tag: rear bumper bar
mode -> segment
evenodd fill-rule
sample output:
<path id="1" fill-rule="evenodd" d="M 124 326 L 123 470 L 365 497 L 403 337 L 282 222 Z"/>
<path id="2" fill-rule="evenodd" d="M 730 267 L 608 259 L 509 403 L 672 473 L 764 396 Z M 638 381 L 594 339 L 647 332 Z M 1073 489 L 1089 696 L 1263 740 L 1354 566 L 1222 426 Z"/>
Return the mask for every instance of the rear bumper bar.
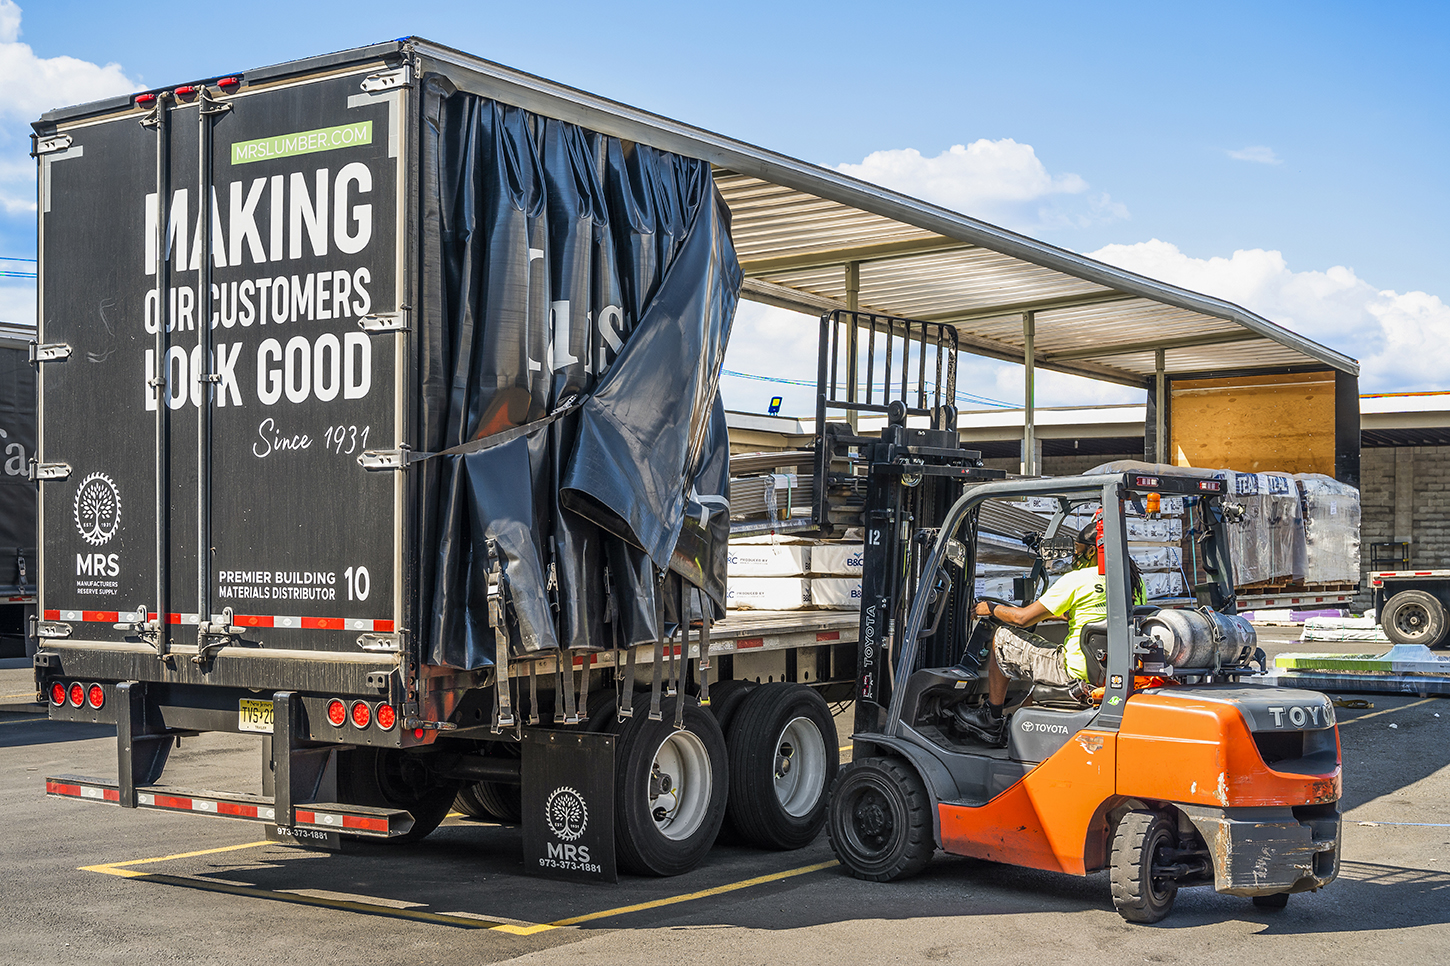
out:
<path id="1" fill-rule="evenodd" d="M 307 803 L 294 806 L 292 820 L 278 821 L 275 803 L 271 797 L 184 790 L 167 785 L 136 788 L 136 807 L 213 816 L 265 823 L 287 828 L 343 833 L 381 839 L 403 836 L 413 827 L 413 818 L 407 811 L 332 803 Z M 78 776 L 63 775 L 46 778 L 46 794 L 53 797 L 120 805 L 121 793 L 118 783 Z"/>
<path id="2" fill-rule="evenodd" d="M 1248 896 L 1311 891 L 1322 887 L 1338 876 L 1341 824 L 1337 803 L 1324 806 L 1257 808 L 1220 808 L 1183 804 L 1177 806 L 1188 816 L 1203 837 L 1213 857 L 1214 887 L 1220 893 Z"/>

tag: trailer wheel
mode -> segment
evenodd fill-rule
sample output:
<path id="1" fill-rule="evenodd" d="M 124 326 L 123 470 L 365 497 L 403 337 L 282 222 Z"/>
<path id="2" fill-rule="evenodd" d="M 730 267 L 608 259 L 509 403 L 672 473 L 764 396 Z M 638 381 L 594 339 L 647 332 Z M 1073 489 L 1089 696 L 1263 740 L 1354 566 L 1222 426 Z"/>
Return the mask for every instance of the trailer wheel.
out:
<path id="1" fill-rule="evenodd" d="M 715 719 L 692 698 L 683 695 L 663 699 L 661 721 L 650 721 L 647 706 L 636 706 L 632 717 L 618 724 L 616 751 L 616 845 L 619 864 L 624 870 L 642 875 L 669 876 L 687 872 L 701 861 L 717 837 L 724 814 L 728 784 L 728 764 L 724 738 Z M 685 701 L 682 730 L 674 728 L 675 701 Z"/>
<path id="2" fill-rule="evenodd" d="M 840 863 L 855 877 L 875 881 L 890 881 L 919 873 L 927 864 L 936 850 L 929 794 L 915 770 L 900 760 L 889 758 L 865 758 L 843 767 L 831 790 L 827 827 L 829 842 Z"/>
<path id="3" fill-rule="evenodd" d="M 454 803 L 458 788 L 455 782 L 435 782 L 423 766 L 407 753 L 395 749 L 353 748 L 339 752 L 337 759 L 339 796 L 346 803 L 408 810 L 415 822 L 407 834 L 382 840 L 369 837 L 367 841 L 384 841 L 389 844 L 402 844 L 421 840 L 440 825 Z"/>
<path id="4" fill-rule="evenodd" d="M 454 804 L 458 810 L 473 818 L 492 819 L 503 823 L 514 824 L 520 822 L 522 815 L 520 786 L 493 782 L 479 781 L 466 786 L 458 792 Z"/>
<path id="5" fill-rule="evenodd" d="M 1154 875 L 1154 867 L 1162 864 L 1163 852 L 1176 848 L 1177 840 L 1175 825 L 1166 815 L 1150 811 L 1129 811 L 1119 822 L 1113 841 L 1111 867 L 1111 891 L 1115 908 L 1126 921 L 1138 923 L 1153 923 L 1161 920 L 1170 912 L 1178 890 L 1177 882 L 1167 875 Z"/>
<path id="6" fill-rule="evenodd" d="M 815 839 L 825 822 L 829 789 L 838 769 L 839 747 L 834 722 L 826 704 L 812 689 L 800 684 L 766 684 L 747 694 L 734 713 L 727 739 L 730 768 L 730 787 L 727 820 L 746 842 L 776 850 L 798 849 Z"/>
<path id="7" fill-rule="evenodd" d="M 1289 900 L 1289 893 L 1278 893 L 1267 895 L 1261 895 L 1252 897 L 1253 904 L 1259 908 L 1269 910 L 1280 910 L 1286 908 Z"/>
<path id="8" fill-rule="evenodd" d="M 1405 590 L 1393 595 L 1385 606 L 1381 616 L 1381 625 L 1391 642 L 1402 645 L 1420 645 L 1432 647 L 1439 643 L 1445 635 L 1447 619 L 1444 605 L 1430 593 L 1417 590 Z"/>

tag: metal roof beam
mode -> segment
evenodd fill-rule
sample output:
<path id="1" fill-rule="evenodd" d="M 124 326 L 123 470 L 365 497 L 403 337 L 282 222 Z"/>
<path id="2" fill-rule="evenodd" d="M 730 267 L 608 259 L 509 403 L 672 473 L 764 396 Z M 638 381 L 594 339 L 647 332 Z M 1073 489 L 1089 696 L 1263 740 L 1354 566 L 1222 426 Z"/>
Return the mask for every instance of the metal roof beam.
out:
<path id="1" fill-rule="evenodd" d="M 1041 312 L 1140 299 L 1139 296 L 1113 291 L 1014 303 L 1005 303 L 999 306 L 966 312 L 943 313 L 919 317 L 923 321 L 952 324 L 1019 315 L 1025 312 Z"/>
<path id="2" fill-rule="evenodd" d="M 1261 340 L 1265 338 L 1261 333 L 1246 330 L 1238 332 L 1214 333 L 1170 339 L 1116 344 L 1046 353 L 1046 358 L 1053 360 L 1075 360 L 1124 355 L 1160 350 L 1165 350 Z"/>
<path id="3" fill-rule="evenodd" d="M 844 302 L 760 279 L 746 278 L 743 282 L 740 294 L 742 298 L 779 308 L 817 317 L 827 312 L 847 309 Z"/>
<path id="4" fill-rule="evenodd" d="M 978 247 L 971 244 L 938 236 L 938 237 L 822 251 L 809 252 L 797 255 L 741 261 L 741 267 L 746 277 L 761 276 L 841 265 L 852 262 L 863 263 L 963 250 Z"/>

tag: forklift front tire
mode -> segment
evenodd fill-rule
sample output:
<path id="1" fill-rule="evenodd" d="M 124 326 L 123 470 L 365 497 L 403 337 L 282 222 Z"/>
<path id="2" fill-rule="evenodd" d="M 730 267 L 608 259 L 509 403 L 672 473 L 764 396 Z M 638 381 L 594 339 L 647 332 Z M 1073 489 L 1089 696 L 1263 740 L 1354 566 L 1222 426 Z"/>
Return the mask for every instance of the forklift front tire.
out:
<path id="1" fill-rule="evenodd" d="M 1177 847 L 1176 825 L 1166 816 L 1152 811 L 1130 811 L 1120 820 L 1114 837 L 1112 851 L 1111 888 L 1114 906 L 1121 916 L 1129 922 L 1149 924 L 1160 921 L 1167 916 L 1173 905 L 1178 889 L 1176 881 L 1169 876 L 1154 876 L 1153 866 L 1160 862 L 1160 855 Z"/>
<path id="2" fill-rule="evenodd" d="M 912 767 L 897 758 L 867 758 L 847 765 L 839 774 L 832 788 L 827 827 L 830 844 L 839 861 L 854 877 L 876 881 L 890 881 L 920 873 L 936 851 L 929 793 Z"/>

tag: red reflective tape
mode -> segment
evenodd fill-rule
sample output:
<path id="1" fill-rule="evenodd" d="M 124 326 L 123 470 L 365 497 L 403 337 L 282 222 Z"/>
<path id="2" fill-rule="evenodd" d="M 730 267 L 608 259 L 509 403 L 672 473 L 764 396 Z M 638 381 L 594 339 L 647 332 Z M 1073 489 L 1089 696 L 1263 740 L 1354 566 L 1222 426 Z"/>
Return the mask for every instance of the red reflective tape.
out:
<path id="1" fill-rule="evenodd" d="M 119 789 L 105 788 L 102 791 L 103 801 L 119 802 Z"/>
<path id="2" fill-rule="evenodd" d="M 297 809 L 295 813 L 297 823 L 306 824 L 316 824 L 316 814 L 312 811 Z"/>
<path id="3" fill-rule="evenodd" d="M 82 611 L 82 620 L 86 622 L 107 622 L 114 623 L 119 621 L 119 612 L 95 611 Z"/>
<path id="4" fill-rule="evenodd" d="M 329 618 L 301 617 L 301 628 L 308 629 L 340 630 L 345 628 L 345 623 L 343 619 L 337 618 Z"/>
<path id="5" fill-rule="evenodd" d="M 217 804 L 217 812 L 221 815 L 227 815 L 240 817 L 255 818 L 259 817 L 257 806 L 220 801 Z"/>
<path id="6" fill-rule="evenodd" d="M 748 639 L 740 639 L 737 643 L 737 649 L 747 649 L 764 647 L 764 638 L 750 638 Z"/>
<path id="7" fill-rule="evenodd" d="M 343 829 L 355 829 L 385 833 L 389 830 L 388 821 L 384 819 L 359 816 L 343 815 Z"/>
<path id="8" fill-rule="evenodd" d="M 60 621 L 60 610 L 44 610 L 43 619 L 49 621 Z"/>
<path id="9" fill-rule="evenodd" d="M 81 793 L 80 786 L 72 784 L 58 782 L 47 780 L 46 785 L 46 790 L 47 794 L 52 794 L 65 795 L 75 797 L 79 797 Z"/>
<path id="10" fill-rule="evenodd" d="M 374 620 L 374 632 L 385 633 L 392 633 L 395 629 L 395 623 L 391 620 Z"/>
<path id="11" fill-rule="evenodd" d="M 831 641 L 836 641 L 840 639 L 840 632 L 819 632 L 815 635 L 818 642 Z"/>
<path id="12" fill-rule="evenodd" d="M 157 794 L 154 799 L 154 803 L 156 807 L 186 810 L 192 810 L 192 799 L 185 797 L 164 796 Z"/>
<path id="13" fill-rule="evenodd" d="M 268 616 L 250 615 L 238 615 L 233 618 L 233 623 L 239 626 L 256 627 L 265 627 L 270 628 L 275 626 L 273 617 Z"/>
<path id="14" fill-rule="evenodd" d="M 167 615 L 167 623 L 172 624 L 176 624 L 178 625 L 182 623 L 182 615 L 178 613 L 171 613 Z"/>

